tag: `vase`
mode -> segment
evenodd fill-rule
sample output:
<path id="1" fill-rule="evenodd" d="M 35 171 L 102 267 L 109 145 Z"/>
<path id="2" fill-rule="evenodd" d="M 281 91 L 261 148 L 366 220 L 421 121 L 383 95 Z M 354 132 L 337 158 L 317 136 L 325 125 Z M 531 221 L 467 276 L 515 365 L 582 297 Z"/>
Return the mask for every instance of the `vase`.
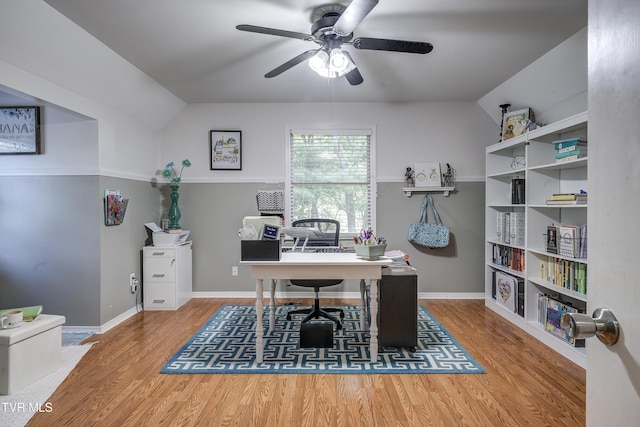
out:
<path id="1" fill-rule="evenodd" d="M 170 185 L 171 192 L 170 196 L 171 200 L 171 204 L 169 210 L 168 216 L 169 220 L 169 229 L 180 229 L 179 221 L 181 217 L 181 213 L 178 204 L 179 195 L 178 191 L 179 189 L 179 185 Z"/>

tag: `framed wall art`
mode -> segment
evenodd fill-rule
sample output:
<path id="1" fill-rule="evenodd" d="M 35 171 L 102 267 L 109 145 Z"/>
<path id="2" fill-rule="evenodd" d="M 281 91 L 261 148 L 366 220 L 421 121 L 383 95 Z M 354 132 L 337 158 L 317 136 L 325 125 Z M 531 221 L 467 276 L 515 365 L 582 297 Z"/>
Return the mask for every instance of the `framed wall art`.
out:
<path id="1" fill-rule="evenodd" d="M 210 133 L 210 170 L 242 170 L 242 164 L 241 131 L 233 131 L 211 130 Z"/>
<path id="2" fill-rule="evenodd" d="M 415 187 L 441 187 L 441 177 L 440 162 L 430 162 L 428 163 L 416 163 L 414 170 L 415 174 L 414 177 L 415 183 Z"/>
<path id="3" fill-rule="evenodd" d="M 503 120 L 503 130 L 502 141 L 505 141 L 523 134 L 529 127 L 531 123 L 535 121 L 535 118 L 531 109 L 527 108 L 511 112 L 505 113 Z"/>
<path id="4" fill-rule="evenodd" d="M 40 133 L 40 107 L 36 106 L 30 106 L 24 107 L 21 106 L 17 107 L 0 107 L 0 154 L 40 154 L 41 150 Z"/>

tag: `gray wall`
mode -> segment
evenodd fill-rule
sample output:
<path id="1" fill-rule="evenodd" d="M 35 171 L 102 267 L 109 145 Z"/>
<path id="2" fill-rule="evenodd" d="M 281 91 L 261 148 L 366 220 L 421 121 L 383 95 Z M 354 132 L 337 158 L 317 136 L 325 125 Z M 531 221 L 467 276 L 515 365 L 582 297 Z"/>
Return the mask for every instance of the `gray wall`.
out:
<path id="1" fill-rule="evenodd" d="M 482 271 L 483 260 L 484 212 L 484 182 L 463 182 L 457 184 L 457 190 L 448 197 L 434 192 L 434 200 L 443 221 L 451 230 L 451 242 L 448 248 L 436 250 L 415 247 L 405 239 L 409 224 L 418 220 L 423 194 L 418 194 L 408 197 L 401 191 L 402 183 L 378 183 L 377 234 L 387 238 L 390 248 L 399 249 L 408 253 L 419 274 L 419 292 L 442 293 L 483 293 L 483 277 L 477 273 Z M 262 183 L 238 184 L 182 184 L 180 192 L 181 224 L 183 228 L 190 229 L 193 242 L 193 292 L 227 292 L 231 293 L 250 292 L 255 291 L 255 282 L 251 279 L 249 267 L 240 267 L 238 277 L 231 277 L 231 266 L 239 266 L 240 252 L 238 232 L 244 216 L 257 215 L 255 196 Z M 356 282 L 349 282 L 339 287 L 332 287 L 331 292 L 357 292 Z M 281 282 L 276 290 L 302 292 L 297 288 L 286 289 Z"/>
<path id="2" fill-rule="evenodd" d="M 140 295 L 136 296 L 130 292 L 129 281 L 129 273 L 135 273 L 136 277 L 141 278 L 141 250 L 147 244 L 148 234 L 144 226 L 148 222 L 159 222 L 162 214 L 161 193 L 155 185 L 147 182 L 108 177 L 101 177 L 99 186 L 94 196 L 97 206 L 100 211 L 100 220 L 98 224 L 101 239 L 100 244 L 101 249 L 100 268 L 101 272 L 100 319 L 98 325 L 102 325 L 120 315 L 140 303 Z M 115 226 L 105 226 L 102 210 L 102 199 L 105 189 L 118 189 L 124 197 L 129 199 L 126 215 L 122 224 Z"/>
<path id="3" fill-rule="evenodd" d="M 100 234 L 99 230 L 100 212 L 96 204 L 99 179 L 95 176 L 70 177 L 66 176 L 21 176 L 16 177 L 0 177 L 0 232 L 3 249 L 0 253 L 0 307 L 15 307 L 31 305 L 43 305 L 46 313 L 66 315 L 68 324 L 83 325 L 99 325 L 100 303 Z"/>
<path id="4" fill-rule="evenodd" d="M 129 292 L 129 273 L 135 273 L 140 278 L 140 252 L 147 238 L 143 223 L 159 220 L 161 214 L 159 191 L 147 182 L 92 176 L 0 176 L 0 240 L 4 248 L 0 253 L 0 308 L 41 305 L 47 313 L 65 315 L 67 326 L 100 326 L 135 307 L 135 296 Z M 103 196 L 105 188 L 121 190 L 122 194 L 131 200 L 122 226 L 104 226 Z"/>

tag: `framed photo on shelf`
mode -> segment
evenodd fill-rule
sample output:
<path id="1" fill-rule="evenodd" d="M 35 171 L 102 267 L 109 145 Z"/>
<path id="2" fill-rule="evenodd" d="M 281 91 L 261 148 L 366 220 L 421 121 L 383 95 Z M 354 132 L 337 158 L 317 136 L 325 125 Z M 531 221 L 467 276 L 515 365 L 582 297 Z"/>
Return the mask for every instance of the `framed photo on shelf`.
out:
<path id="1" fill-rule="evenodd" d="M 242 164 L 241 131 L 210 130 L 210 170 L 242 170 Z"/>
<path id="2" fill-rule="evenodd" d="M 535 121 L 534 114 L 530 108 L 528 108 L 506 113 L 505 114 L 503 120 L 502 130 L 503 129 L 502 141 L 508 140 L 523 134 L 525 133 L 531 123 Z"/>
<path id="3" fill-rule="evenodd" d="M 441 175 L 440 166 L 439 162 L 430 162 L 428 163 L 416 163 L 414 169 L 414 173 L 415 187 L 441 187 Z"/>
<path id="4" fill-rule="evenodd" d="M 25 107 L 20 106 L 16 107 L 0 107 L 0 154 L 41 154 L 40 133 L 40 107 L 36 106 L 29 106 Z"/>

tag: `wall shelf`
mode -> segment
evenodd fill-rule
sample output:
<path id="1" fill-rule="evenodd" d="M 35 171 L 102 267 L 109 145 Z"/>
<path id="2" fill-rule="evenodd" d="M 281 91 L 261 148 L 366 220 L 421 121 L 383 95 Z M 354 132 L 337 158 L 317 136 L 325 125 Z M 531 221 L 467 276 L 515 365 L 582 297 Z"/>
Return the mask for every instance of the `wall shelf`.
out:
<path id="1" fill-rule="evenodd" d="M 433 193 L 438 192 L 442 192 L 445 196 L 449 196 L 450 192 L 454 191 L 456 187 L 403 187 L 402 190 L 406 195 L 407 197 L 411 197 L 413 193 L 425 193 L 429 192 Z"/>

